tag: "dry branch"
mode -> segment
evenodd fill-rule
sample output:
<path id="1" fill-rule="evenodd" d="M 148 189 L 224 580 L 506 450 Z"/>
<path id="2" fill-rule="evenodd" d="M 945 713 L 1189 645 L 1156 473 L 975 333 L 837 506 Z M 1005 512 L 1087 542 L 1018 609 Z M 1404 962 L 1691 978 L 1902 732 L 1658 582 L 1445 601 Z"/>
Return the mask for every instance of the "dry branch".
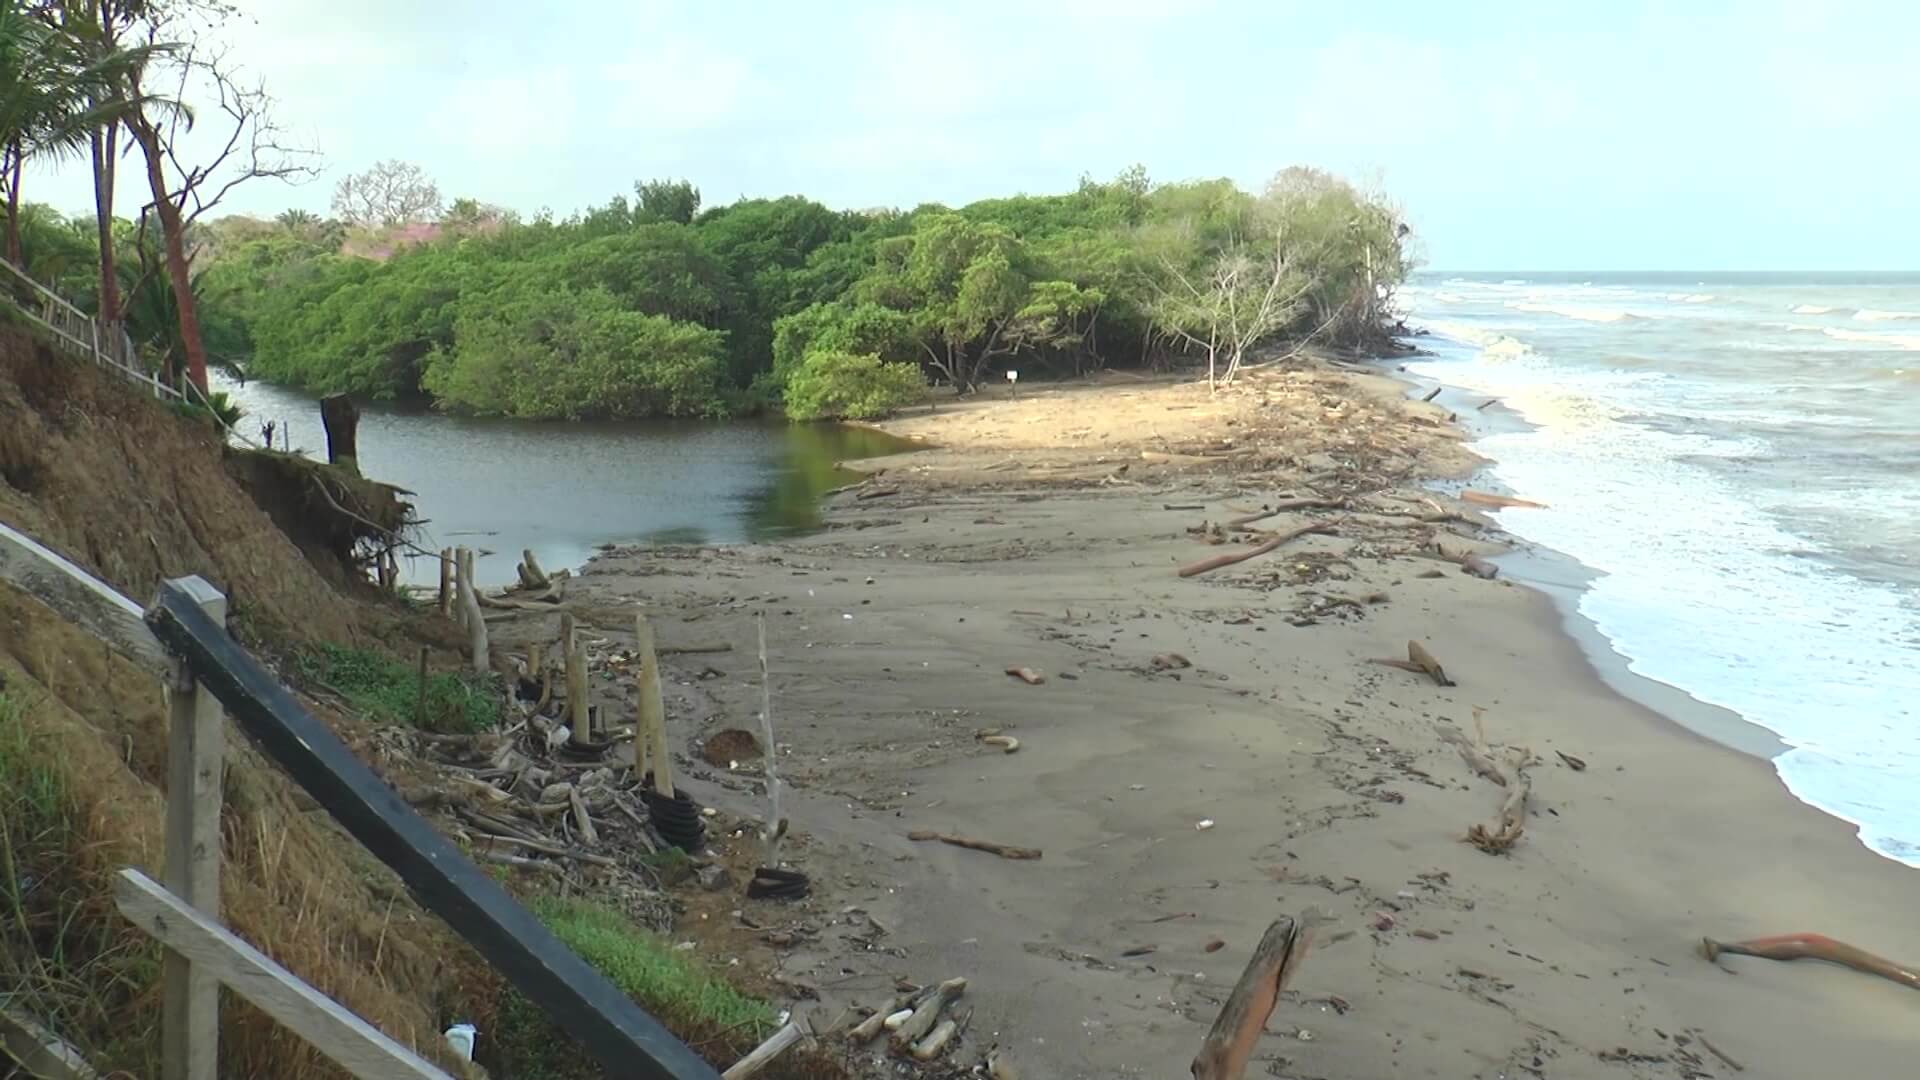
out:
<path id="1" fill-rule="evenodd" d="M 1193 1080 L 1239 1080 L 1289 979 L 1298 970 L 1308 950 L 1310 934 L 1303 920 L 1282 916 L 1269 926 L 1191 1064 Z"/>
<path id="2" fill-rule="evenodd" d="M 1491 854 L 1502 854 L 1509 851 L 1523 835 L 1527 803 L 1530 793 L 1530 782 L 1524 774 L 1516 771 L 1516 781 L 1511 785 L 1492 826 L 1476 824 L 1469 829 L 1467 840 L 1482 851 Z"/>
<path id="3" fill-rule="evenodd" d="M 1458 729 L 1449 726 L 1438 729 L 1441 739 L 1455 746 L 1462 758 L 1474 773 L 1504 787 L 1508 784 L 1506 777 L 1483 743 L 1470 742 Z"/>
<path id="4" fill-rule="evenodd" d="M 1266 554 L 1301 536 L 1332 531 L 1334 522 L 1316 522 L 1277 535 L 1257 545 L 1239 552 L 1214 556 L 1185 566 L 1178 570 L 1178 576 L 1183 578 L 1195 576 Z"/>
<path id="5" fill-rule="evenodd" d="M 936 841 L 959 847 L 991 853 L 1007 859 L 1020 860 L 1036 860 L 1042 858 L 1043 853 L 1040 849 L 1020 847 L 979 840 L 955 834 L 940 833 L 928 830 L 916 830 L 909 833 L 909 839 L 919 842 Z"/>
<path id="6" fill-rule="evenodd" d="M 1265 510 L 1231 519 L 1224 524 L 1230 528 L 1245 526 L 1281 513 L 1304 509 L 1343 509 L 1346 505 L 1345 500 L 1315 497 L 1284 500 Z"/>

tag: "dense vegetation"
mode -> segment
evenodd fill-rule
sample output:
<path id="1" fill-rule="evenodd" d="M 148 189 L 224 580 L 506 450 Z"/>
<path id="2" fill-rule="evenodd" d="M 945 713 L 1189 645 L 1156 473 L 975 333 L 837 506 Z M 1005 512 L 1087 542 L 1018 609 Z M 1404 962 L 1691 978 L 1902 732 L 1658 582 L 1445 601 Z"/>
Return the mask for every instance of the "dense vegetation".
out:
<path id="1" fill-rule="evenodd" d="M 562 221 L 544 215 L 529 222 L 461 199 L 432 226 L 348 226 L 293 211 L 272 222 L 226 217 L 190 234 L 203 264 L 193 281 L 211 358 L 266 380 L 387 400 L 428 399 L 448 410 L 529 418 L 725 415 L 782 405 L 794 418 L 880 416 L 926 393 L 926 380 L 967 391 L 1012 366 L 1033 374 L 1075 374 L 1108 365 L 1208 362 L 1225 378 L 1252 349 L 1282 336 L 1360 345 L 1377 332 L 1383 302 L 1407 270 L 1395 214 L 1380 201 L 1325 173 L 1290 169 L 1258 196 L 1221 180 L 1153 185 L 1138 170 L 1061 195 L 1004 197 L 953 209 L 841 212 L 800 197 L 749 200 L 701 211 L 698 192 L 685 182 L 655 181 Z M 86 227 L 56 220 L 35 225 L 27 247 L 55 251 L 84 272 Z"/>

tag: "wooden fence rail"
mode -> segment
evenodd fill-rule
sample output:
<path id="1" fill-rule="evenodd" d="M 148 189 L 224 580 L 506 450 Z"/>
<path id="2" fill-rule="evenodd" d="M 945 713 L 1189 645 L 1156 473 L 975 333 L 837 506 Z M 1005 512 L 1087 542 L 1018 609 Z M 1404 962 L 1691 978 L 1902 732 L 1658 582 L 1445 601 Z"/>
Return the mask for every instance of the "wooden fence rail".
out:
<path id="1" fill-rule="evenodd" d="M 276 677 L 227 635 L 204 582 L 192 577 L 165 582 L 144 621 L 179 666 L 175 694 L 194 697 L 190 707 L 177 697 L 172 717 L 176 726 L 220 723 L 218 706 L 202 709 L 200 697 L 216 698 L 250 738 L 367 849 L 398 873 L 426 908 L 443 919 L 516 987 L 580 1043 L 610 1074 L 642 1080 L 719 1080 L 717 1071 L 568 948 L 370 770 L 327 726 L 306 711 Z M 202 905 L 204 854 L 210 850 L 217 877 L 218 789 L 217 739 L 203 731 L 189 737 L 176 731 L 170 742 L 168 885 L 176 897 L 217 925 L 218 913 Z M 179 986 L 191 1004 L 202 976 L 191 974 L 195 957 L 180 954 L 187 977 L 168 977 L 168 1034 L 178 1022 L 195 1045 L 213 1039 L 194 1004 L 175 1005 Z M 213 1080 L 199 1050 L 169 1051 L 166 1080 Z M 403 1064 L 375 1056 L 381 1070 L 355 1074 L 368 1077 L 412 1077 Z M 249 993 L 263 982 L 257 968 L 240 983 L 228 981 L 215 964 L 210 976 Z M 305 1011 L 297 1023 L 274 1014 L 295 1030 L 324 1021 Z M 174 811 L 175 800 L 191 803 L 189 809 Z M 190 889 L 182 897 L 175 881 Z"/>
<path id="2" fill-rule="evenodd" d="M 141 386 L 158 399 L 186 401 L 184 391 L 165 384 L 146 369 L 133 342 L 120 323 L 96 319 L 34 279 L 24 269 L 0 257 L 0 296 L 35 324 L 50 332 L 58 345 Z"/>

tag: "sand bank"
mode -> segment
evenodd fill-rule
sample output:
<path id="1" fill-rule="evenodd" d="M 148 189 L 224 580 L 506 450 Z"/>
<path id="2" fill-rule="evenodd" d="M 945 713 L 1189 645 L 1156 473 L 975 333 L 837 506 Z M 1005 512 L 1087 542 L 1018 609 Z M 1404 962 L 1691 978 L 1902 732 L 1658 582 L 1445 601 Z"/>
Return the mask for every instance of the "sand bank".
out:
<path id="1" fill-rule="evenodd" d="M 788 853 L 820 886 L 807 906 L 748 905 L 748 917 L 796 944 L 765 952 L 763 932 L 740 928 L 734 942 L 748 963 L 822 996 L 808 1007 L 823 1025 L 846 1003 L 882 1004 L 896 979 L 971 978 L 974 1044 L 1002 1043 L 1031 1078 L 1180 1076 L 1267 921 L 1315 904 L 1333 918 L 1273 1020 L 1249 1074 L 1294 1077 L 1723 1077 L 1735 1074 L 1698 1035 L 1759 1078 L 1908 1076 L 1920 1046 L 1913 991 L 1838 968 L 1734 958 L 1714 966 L 1695 953 L 1698 941 L 1816 930 L 1898 959 L 1920 958 L 1920 875 L 1864 851 L 1842 824 L 1790 799 L 1764 761 L 1700 739 L 1604 685 L 1539 591 L 1470 576 L 1426 549 L 1489 550 L 1498 538 L 1472 521 L 1422 521 L 1421 478 L 1472 467 L 1441 408 L 1406 402 L 1392 381 L 1318 368 L 1258 374 L 1219 396 L 1189 385 L 1121 380 L 951 406 L 887 425 L 943 448 L 868 464 L 878 475 L 837 498 L 828 533 L 770 547 L 614 550 L 593 561 L 578 584 L 593 602 L 645 602 L 664 641 L 731 642 L 732 654 L 673 657 L 668 709 L 686 748 L 723 727 L 758 727 L 753 613 L 766 611 L 780 757 L 796 839 Z M 1443 724 L 1473 731 L 1476 709 L 1497 755 L 1530 751 L 1533 801 L 1524 836 L 1508 855 L 1488 855 L 1461 841 L 1470 824 L 1491 821 L 1502 796 L 1437 735 Z M 1346 508 L 1288 511 L 1253 525 L 1280 532 L 1318 521 L 1330 525 L 1258 559 L 1186 579 L 1175 568 L 1260 538 L 1218 527 L 1282 497 L 1343 498 Z M 730 813 L 763 812 L 754 782 L 688 756 L 690 788 Z M 1015 861 L 906 838 L 923 827 L 1041 848 L 1043 860 Z M 1457 686 L 1366 661 L 1404 654 L 1409 639 L 1428 645 Z M 976 741 L 983 728 L 1019 737 L 1013 755 Z M 1009 664 L 1044 673 L 1041 686 L 1007 677 Z"/>

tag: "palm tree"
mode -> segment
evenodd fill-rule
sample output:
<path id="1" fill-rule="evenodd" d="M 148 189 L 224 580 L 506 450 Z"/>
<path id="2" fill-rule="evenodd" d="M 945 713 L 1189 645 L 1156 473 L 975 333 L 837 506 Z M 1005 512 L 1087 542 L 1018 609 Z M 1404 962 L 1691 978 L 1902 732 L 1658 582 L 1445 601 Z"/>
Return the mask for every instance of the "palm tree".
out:
<path id="1" fill-rule="evenodd" d="M 0 183 L 6 191 L 6 257 L 20 261 L 19 219 L 22 175 L 28 157 L 61 158 L 82 151 L 97 128 L 126 114 L 143 103 L 127 91 L 134 74 L 153 56 L 172 48 L 162 44 L 123 49 L 97 46 L 78 34 L 75 25 L 56 20 L 42 7 L 31 7 L 23 0 L 0 0 Z"/>
<path id="2" fill-rule="evenodd" d="M 299 235 L 304 235 L 316 230 L 322 221 L 315 213 L 294 207 L 280 212 L 274 219 L 285 231 Z"/>

